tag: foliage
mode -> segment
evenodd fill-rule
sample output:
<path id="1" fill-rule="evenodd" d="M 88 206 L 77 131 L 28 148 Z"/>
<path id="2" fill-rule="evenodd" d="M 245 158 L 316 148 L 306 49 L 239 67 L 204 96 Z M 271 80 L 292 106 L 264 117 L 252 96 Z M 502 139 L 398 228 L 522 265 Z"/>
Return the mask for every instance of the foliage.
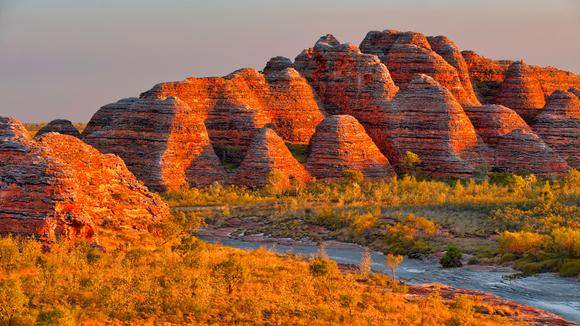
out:
<path id="1" fill-rule="evenodd" d="M 451 318 L 454 308 L 443 302 L 435 308 L 429 302 L 434 298 L 407 300 L 402 293 L 384 290 L 394 284 L 385 276 L 372 274 L 368 284 L 358 281 L 359 275 L 340 272 L 335 262 L 317 258 L 307 260 L 289 256 L 281 256 L 263 249 L 248 252 L 195 241 L 186 233 L 170 245 L 160 241 L 145 241 L 156 245 L 145 247 L 133 242 L 128 248 L 118 248 L 100 252 L 97 261 L 89 259 L 90 246 L 83 243 L 72 245 L 61 243 L 52 244 L 49 251 L 43 252 L 41 243 L 34 240 L 15 239 L 8 237 L 0 238 L 2 250 L 11 254 L 0 256 L 0 266 L 11 266 L 0 274 L 0 324 L 45 325 L 108 324 L 372 324 L 418 324 L 421 320 L 432 319 L 433 324 L 444 324 Z M 509 320 L 500 316 L 472 311 L 469 317 L 481 324 L 507 324 Z"/>
<path id="2" fill-rule="evenodd" d="M 448 246 L 447 250 L 440 260 L 440 264 L 445 268 L 449 268 L 460 267 L 463 265 L 461 260 L 463 256 L 463 254 L 457 247 L 453 246 Z"/>

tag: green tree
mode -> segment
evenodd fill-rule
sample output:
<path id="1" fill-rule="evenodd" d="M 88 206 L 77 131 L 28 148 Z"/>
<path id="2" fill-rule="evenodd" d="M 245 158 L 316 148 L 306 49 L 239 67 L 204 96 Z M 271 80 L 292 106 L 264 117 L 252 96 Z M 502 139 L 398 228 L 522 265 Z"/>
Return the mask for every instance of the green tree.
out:
<path id="1" fill-rule="evenodd" d="M 411 175 L 415 175 L 418 171 L 418 166 L 421 162 L 419 155 L 414 153 L 410 151 L 406 151 L 404 157 L 400 160 L 400 164 L 403 169 L 404 172 Z"/>
<path id="2" fill-rule="evenodd" d="M 462 259 L 463 254 L 457 247 L 450 245 L 449 245 L 446 252 L 440 260 L 440 264 L 445 268 L 461 267 L 462 265 L 461 259 Z"/>

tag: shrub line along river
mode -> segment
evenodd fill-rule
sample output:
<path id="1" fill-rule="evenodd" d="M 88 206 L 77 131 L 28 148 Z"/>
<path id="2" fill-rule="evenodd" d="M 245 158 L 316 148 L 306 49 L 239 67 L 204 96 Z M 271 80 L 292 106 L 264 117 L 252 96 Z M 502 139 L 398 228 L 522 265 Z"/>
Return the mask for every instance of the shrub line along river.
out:
<path id="1" fill-rule="evenodd" d="M 440 283 L 454 287 L 487 292 L 526 305 L 552 312 L 576 323 L 580 323 L 580 282 L 571 278 L 563 278 L 550 274 L 543 274 L 522 278 L 511 279 L 506 277 L 513 272 L 505 268 L 487 268 L 479 266 L 448 269 L 441 268 L 437 261 L 412 259 L 407 258 L 397 269 L 397 277 L 410 284 L 435 283 Z M 311 244 L 291 241 L 282 243 L 238 240 L 206 234 L 201 234 L 200 239 L 213 243 L 219 243 L 226 246 L 249 250 L 257 249 L 261 247 L 271 249 L 279 253 L 291 252 L 303 256 L 314 256 L 318 254 L 319 249 L 315 244 Z M 328 241 L 326 248 L 327 256 L 341 264 L 351 264 L 358 265 L 360 261 L 365 248 L 358 245 L 333 241 Z M 385 255 L 374 250 L 371 254 L 372 262 L 372 271 L 386 273 Z"/>

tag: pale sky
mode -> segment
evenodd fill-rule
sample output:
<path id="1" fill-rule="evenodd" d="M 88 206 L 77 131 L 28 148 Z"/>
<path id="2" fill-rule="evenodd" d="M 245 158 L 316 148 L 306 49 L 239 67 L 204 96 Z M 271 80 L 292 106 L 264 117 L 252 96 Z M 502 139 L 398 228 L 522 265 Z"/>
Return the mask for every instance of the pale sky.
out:
<path id="1" fill-rule="evenodd" d="M 319 36 L 332 32 L 340 41 L 359 44 L 369 30 L 397 29 L 418 31 L 428 35 L 446 35 L 455 41 L 462 50 L 470 49 L 494 59 L 523 59 L 530 64 L 554 66 L 580 74 L 580 0 L 487 0 L 483 1 L 451 0 L 434 1 L 424 0 L 391 1 L 385 0 L 298 0 L 288 1 L 266 0 L 162 0 L 0 0 L 0 116 L 12 116 L 28 122 L 65 118 L 75 121 L 87 121 L 100 106 L 124 97 L 137 96 L 158 82 L 180 80 L 190 76 L 221 76 L 243 67 L 262 68 L 270 57 L 282 55 L 293 59 L 302 49 L 312 46 Z"/>

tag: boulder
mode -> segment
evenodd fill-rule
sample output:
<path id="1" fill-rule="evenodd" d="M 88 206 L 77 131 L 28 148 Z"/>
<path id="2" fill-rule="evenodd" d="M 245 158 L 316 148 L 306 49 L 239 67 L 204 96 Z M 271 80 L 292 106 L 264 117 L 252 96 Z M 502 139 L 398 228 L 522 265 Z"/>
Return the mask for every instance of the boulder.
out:
<path id="1" fill-rule="evenodd" d="M 169 209 L 159 196 L 148 191 L 129 171 L 119 157 L 109 154 L 103 154 L 75 137 L 54 133 L 45 134 L 39 141 L 32 139 L 21 123 L 14 119 L 0 117 L 0 233 L 10 233 L 37 237 L 46 241 L 83 239 L 91 241 L 98 241 L 100 227 L 113 227 L 131 232 L 144 231 L 151 223 L 169 216 Z"/>
<path id="2" fill-rule="evenodd" d="M 309 182 L 312 178 L 302 165 L 294 158 L 281 137 L 277 135 L 275 131 L 267 127 L 263 127 L 256 135 L 249 148 L 248 153 L 237 170 L 235 181 L 236 184 L 255 188 L 273 185 L 273 186 L 285 188 L 290 186 L 293 180 L 304 182 Z"/>
<path id="3" fill-rule="evenodd" d="M 92 118 L 83 133 L 83 139 L 88 143 L 104 153 L 112 153 L 120 156 L 137 178 L 150 188 L 159 191 L 175 189 L 188 185 L 203 186 L 219 181 L 224 181 L 226 174 L 211 145 L 203 120 L 183 101 L 175 97 L 169 97 L 163 100 L 128 98 L 102 107 Z"/>
<path id="4" fill-rule="evenodd" d="M 486 105 L 477 107 L 466 107 L 465 111 L 476 129 L 478 134 L 493 152 L 492 165 L 495 171 L 514 173 L 532 173 L 544 177 L 554 177 L 561 176 L 566 173 L 569 167 L 563 159 L 535 133 L 515 111 L 500 105 Z"/>
<path id="5" fill-rule="evenodd" d="M 50 122 L 46 125 L 39 129 L 34 138 L 38 138 L 47 133 L 56 132 L 61 134 L 73 136 L 81 139 L 81 135 L 76 127 L 69 120 L 61 119 L 57 119 Z"/>
<path id="6" fill-rule="evenodd" d="M 485 157 L 489 150 L 477 135 L 475 129 L 461 106 L 449 91 L 427 75 L 419 74 L 411 81 L 406 89 L 400 91 L 390 103 L 384 123 L 384 128 L 388 141 L 389 159 L 397 163 L 409 151 L 419 155 L 422 162 L 419 166 L 425 173 L 436 176 L 450 176 L 463 177 L 471 175 L 478 166 L 488 163 Z"/>
<path id="7" fill-rule="evenodd" d="M 536 133 L 549 145 L 559 153 L 562 158 L 566 160 L 571 167 L 580 168 L 580 100 L 573 94 L 567 91 L 561 90 L 557 90 L 548 98 L 548 102 L 542 113 L 535 118 L 531 126 Z"/>
<path id="8" fill-rule="evenodd" d="M 531 122 L 535 116 L 540 113 L 545 104 L 544 94 L 541 85 L 532 69 L 522 61 L 516 61 L 510 65 L 505 74 L 505 78 L 496 95 L 495 103 L 506 106 L 514 110 L 527 122 Z"/>
<path id="9" fill-rule="evenodd" d="M 326 182 L 341 182 L 347 179 L 347 173 L 355 171 L 360 172 L 368 180 L 376 181 L 383 180 L 395 174 L 388 160 L 381 152 L 366 133 L 364 128 L 354 117 L 347 115 L 335 115 L 327 118 L 318 126 L 309 146 L 309 154 L 306 166 L 307 170 L 318 180 Z"/>

